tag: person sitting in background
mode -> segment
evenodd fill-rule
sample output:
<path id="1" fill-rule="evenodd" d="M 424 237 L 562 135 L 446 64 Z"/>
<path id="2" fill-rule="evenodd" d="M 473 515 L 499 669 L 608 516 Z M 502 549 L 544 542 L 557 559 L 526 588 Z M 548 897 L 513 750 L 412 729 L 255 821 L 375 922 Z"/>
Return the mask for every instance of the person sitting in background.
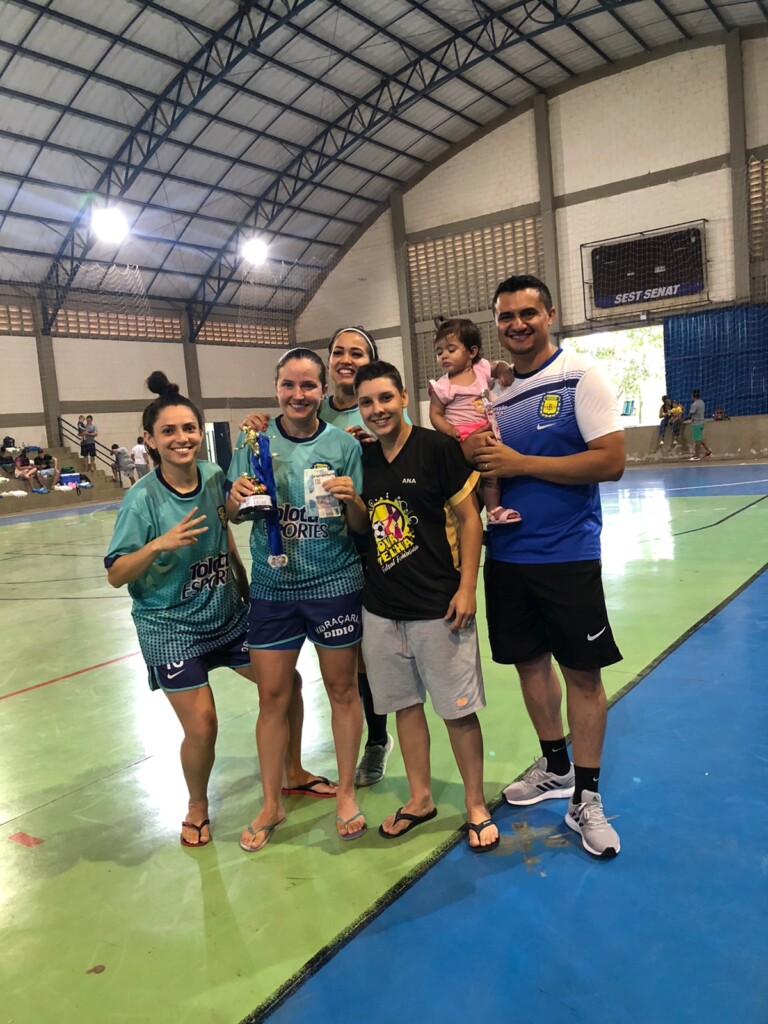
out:
<path id="1" fill-rule="evenodd" d="M 659 446 L 663 445 L 667 428 L 671 427 L 674 445 L 679 444 L 679 436 L 682 424 L 682 417 L 683 409 L 680 403 L 666 395 L 662 396 L 662 403 L 659 412 L 660 421 L 659 430 Z"/>
<path id="2" fill-rule="evenodd" d="M 125 475 L 129 481 L 129 487 L 135 483 L 135 465 L 128 450 L 125 447 L 114 444 L 111 447 L 112 455 L 115 461 L 112 466 L 112 472 L 113 478 L 116 483 L 120 483 L 120 475 Z"/>
<path id="3" fill-rule="evenodd" d="M 26 448 L 24 448 L 14 460 L 14 477 L 26 484 L 30 491 L 35 487 L 39 489 L 45 489 L 37 474 L 37 467 L 30 462 Z"/>
<path id="4" fill-rule="evenodd" d="M 58 483 L 60 475 L 58 461 L 56 457 L 48 453 L 47 454 L 43 448 L 34 459 L 34 464 L 37 468 L 37 476 L 43 486 L 51 490 Z"/>
<path id="5" fill-rule="evenodd" d="M 13 455 L 7 450 L 4 444 L 0 449 L 0 469 L 7 477 L 14 478 L 15 463 Z"/>
<path id="6" fill-rule="evenodd" d="M 135 467 L 136 474 L 139 479 L 146 475 L 149 471 L 149 466 L 147 460 L 147 450 L 142 437 L 137 437 L 136 445 L 132 449 L 130 454 Z"/>

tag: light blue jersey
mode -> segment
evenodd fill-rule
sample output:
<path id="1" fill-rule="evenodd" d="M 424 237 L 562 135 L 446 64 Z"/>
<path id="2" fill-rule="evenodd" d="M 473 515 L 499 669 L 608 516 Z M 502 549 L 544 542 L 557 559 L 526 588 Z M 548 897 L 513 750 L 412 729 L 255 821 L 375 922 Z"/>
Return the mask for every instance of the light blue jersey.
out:
<path id="1" fill-rule="evenodd" d="M 320 419 L 343 430 L 349 427 L 358 426 L 371 433 L 370 429 L 365 424 L 357 404 L 347 409 L 337 409 L 333 404 L 332 395 L 323 399 L 318 415 Z M 405 409 L 404 416 L 406 423 L 411 424 L 411 422 Z"/>
<path id="2" fill-rule="evenodd" d="M 316 600 L 348 594 L 361 589 L 363 582 L 360 560 L 343 515 L 323 516 L 314 495 L 314 483 L 319 471 L 327 470 L 329 475 L 350 476 L 358 490 L 362 487 L 361 447 L 351 435 L 321 421 L 318 431 L 311 438 L 297 439 L 288 437 L 282 429 L 281 416 L 270 423 L 267 434 L 272 454 L 284 551 L 289 561 L 284 568 L 271 568 L 268 563 L 269 551 L 264 520 L 253 521 L 250 543 L 253 562 L 250 598 L 277 600 Z M 230 482 L 245 473 L 250 473 L 250 451 L 241 449 L 234 452 L 227 477 Z M 245 436 L 241 433 L 236 447 L 243 445 Z"/>
<path id="3" fill-rule="evenodd" d="M 127 585 L 133 601 L 132 613 L 142 653 L 147 664 L 153 666 L 188 660 L 225 646 L 246 631 L 247 608 L 241 597 L 230 567 L 223 473 L 220 466 L 203 460 L 198 464 L 199 486 L 189 494 L 179 494 L 165 482 L 159 469 L 147 475 L 127 491 L 120 508 L 105 563 L 108 568 L 121 556 L 135 552 L 173 527 L 197 505 L 197 515 L 206 515 L 207 532 L 199 535 L 197 544 L 162 553 L 142 576 Z"/>
<path id="4" fill-rule="evenodd" d="M 323 399 L 318 416 L 325 422 L 335 426 L 342 430 L 352 426 L 360 426 L 367 430 L 363 421 L 357 404 L 347 409 L 338 409 L 334 406 L 332 397 L 328 396 Z"/>

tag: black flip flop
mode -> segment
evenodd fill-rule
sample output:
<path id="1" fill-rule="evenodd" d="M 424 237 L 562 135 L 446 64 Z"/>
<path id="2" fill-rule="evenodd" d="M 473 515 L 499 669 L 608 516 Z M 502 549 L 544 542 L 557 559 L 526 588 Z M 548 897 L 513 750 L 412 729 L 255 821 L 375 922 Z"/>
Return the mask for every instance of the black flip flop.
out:
<path id="1" fill-rule="evenodd" d="M 186 820 L 182 822 L 182 827 L 194 829 L 198 832 L 198 841 L 193 843 L 180 836 L 181 845 L 191 848 L 201 848 L 207 845 L 211 841 L 210 830 L 210 819 L 206 818 L 200 825 Z M 209 828 L 209 838 L 203 841 L 202 836 L 202 831 L 207 825 Z"/>
<path id="2" fill-rule="evenodd" d="M 336 792 L 326 793 L 316 791 L 316 787 L 322 784 L 329 785 L 333 785 L 328 778 L 320 776 L 303 785 L 291 787 L 281 787 L 281 795 L 310 796 L 316 798 L 336 798 Z"/>
<path id="3" fill-rule="evenodd" d="M 466 822 L 467 831 L 471 830 L 475 833 L 479 841 L 481 832 L 487 827 L 495 824 L 490 818 L 478 823 Z M 492 843 L 485 845 L 479 845 L 473 846 L 470 842 L 469 846 L 470 850 L 475 853 L 481 853 L 490 852 L 499 846 L 500 836 L 498 836 Z"/>
<path id="4" fill-rule="evenodd" d="M 425 815 L 419 816 L 405 812 L 401 806 L 397 811 L 393 823 L 393 825 L 402 820 L 407 820 L 409 823 L 407 827 L 398 833 L 391 833 L 384 830 L 381 824 L 378 830 L 380 835 L 386 839 L 398 839 L 405 835 L 414 828 L 436 817 L 438 812 L 436 807 Z"/>

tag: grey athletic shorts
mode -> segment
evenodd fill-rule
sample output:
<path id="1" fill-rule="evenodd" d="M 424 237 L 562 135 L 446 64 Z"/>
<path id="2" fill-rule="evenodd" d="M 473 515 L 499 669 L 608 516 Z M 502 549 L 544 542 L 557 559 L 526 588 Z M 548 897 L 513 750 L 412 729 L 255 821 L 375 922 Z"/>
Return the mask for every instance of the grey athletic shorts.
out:
<path id="1" fill-rule="evenodd" d="M 444 720 L 461 718 L 486 706 L 475 624 L 452 633 L 450 623 L 441 619 L 398 621 L 382 618 L 363 609 L 363 628 L 362 649 L 377 714 L 388 714 L 418 704 L 424 704 L 428 692 L 436 713 Z"/>

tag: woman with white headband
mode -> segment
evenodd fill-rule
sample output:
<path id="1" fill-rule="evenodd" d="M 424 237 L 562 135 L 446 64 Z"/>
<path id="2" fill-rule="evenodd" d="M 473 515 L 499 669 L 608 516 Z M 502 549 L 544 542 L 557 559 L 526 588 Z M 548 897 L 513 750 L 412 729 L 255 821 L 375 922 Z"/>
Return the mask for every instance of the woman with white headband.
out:
<path id="1" fill-rule="evenodd" d="M 379 358 L 377 346 L 370 334 L 362 326 L 339 328 L 330 340 L 328 364 L 333 392 L 324 398 L 320 412 L 321 419 L 353 434 L 363 443 L 375 440 L 364 428 L 362 418 L 359 413 L 354 387 L 354 379 L 359 368 Z"/>
<path id="2" fill-rule="evenodd" d="M 339 328 L 332 337 L 329 346 L 328 368 L 333 392 L 324 399 L 319 412 L 320 418 L 352 434 L 363 444 L 377 440 L 364 427 L 354 389 L 354 379 L 359 368 L 379 358 L 376 344 L 369 332 L 360 326 Z M 374 785 L 383 779 L 394 741 L 387 731 L 387 716 L 376 714 L 363 658 L 361 653 L 358 659 L 358 686 L 363 706 L 368 734 L 362 757 L 356 771 L 355 783 L 358 787 Z M 353 533 L 363 563 L 367 547 L 367 540 Z"/>

